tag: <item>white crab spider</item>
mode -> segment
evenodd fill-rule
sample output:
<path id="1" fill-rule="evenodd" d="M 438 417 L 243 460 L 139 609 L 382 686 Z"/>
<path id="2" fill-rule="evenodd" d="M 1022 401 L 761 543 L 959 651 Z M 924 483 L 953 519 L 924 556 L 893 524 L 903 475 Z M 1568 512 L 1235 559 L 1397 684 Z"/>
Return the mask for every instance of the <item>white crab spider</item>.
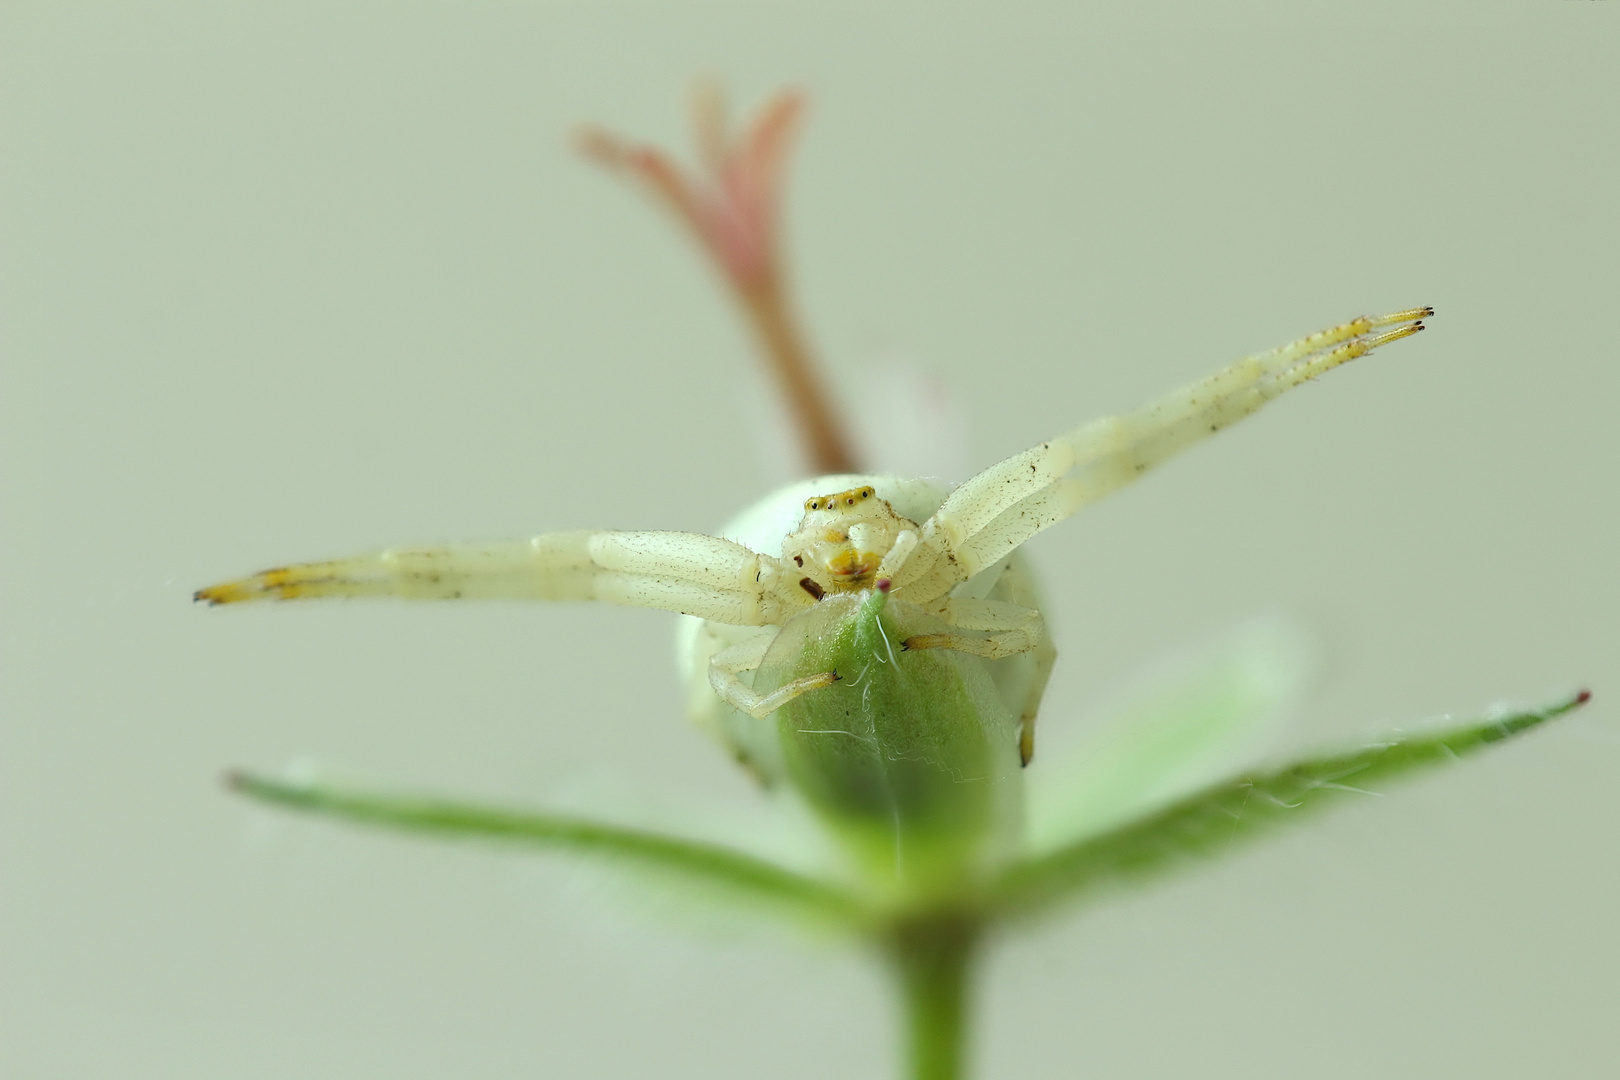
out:
<path id="1" fill-rule="evenodd" d="M 850 618 L 868 596 L 902 614 L 900 622 L 934 628 L 881 646 L 903 651 L 944 650 L 981 660 L 1002 706 L 1017 727 L 1005 733 L 1026 765 L 1033 750 L 1033 724 L 1055 653 L 1046 637 L 1032 582 L 1015 550 L 1032 536 L 1288 390 L 1372 349 L 1418 332 L 1433 309 L 1419 308 L 1350 322 L 1243 360 L 1130 413 L 1092 422 L 993 465 L 947 494 L 921 481 L 883 476 L 841 475 L 810 480 L 764 500 L 729 530 L 742 542 L 693 533 L 584 531 L 548 533 L 520 541 L 385 551 L 355 558 L 288 566 L 198 591 L 197 599 L 216 604 L 253 600 L 386 595 L 411 599 L 497 598 L 601 601 L 675 611 L 695 618 L 685 630 L 685 649 L 694 667 L 692 712 L 719 730 L 743 759 L 755 761 L 764 752 L 737 723 L 739 715 L 761 720 L 789 703 L 861 673 L 832 670 L 801 672 L 761 692 L 748 679 L 786 641 L 799 649 L 807 628 L 835 625 L 808 616 L 835 609 Z"/>

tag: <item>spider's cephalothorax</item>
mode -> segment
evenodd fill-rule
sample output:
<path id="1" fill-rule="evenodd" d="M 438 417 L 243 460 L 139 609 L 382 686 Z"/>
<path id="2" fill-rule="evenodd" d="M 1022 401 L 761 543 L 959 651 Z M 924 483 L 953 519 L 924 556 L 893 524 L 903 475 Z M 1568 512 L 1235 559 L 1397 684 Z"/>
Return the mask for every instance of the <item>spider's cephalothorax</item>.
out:
<path id="1" fill-rule="evenodd" d="M 854 592 L 873 587 L 880 566 L 903 531 L 917 532 L 919 525 L 897 513 L 887 500 L 877 497 L 873 486 L 863 486 L 832 494 L 814 496 L 804 503 L 804 514 L 797 528 L 783 540 L 782 559 L 803 570 L 810 584 L 802 586 L 813 595 Z"/>

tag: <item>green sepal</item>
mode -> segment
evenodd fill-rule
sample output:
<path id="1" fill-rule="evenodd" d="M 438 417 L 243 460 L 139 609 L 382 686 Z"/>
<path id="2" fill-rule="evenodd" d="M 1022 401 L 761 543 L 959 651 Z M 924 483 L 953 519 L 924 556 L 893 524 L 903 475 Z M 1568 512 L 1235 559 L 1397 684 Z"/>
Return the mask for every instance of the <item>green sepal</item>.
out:
<path id="1" fill-rule="evenodd" d="M 284 807 L 372 825 L 445 837 L 505 842 L 620 861 L 703 885 L 719 887 L 787 913 L 847 924 L 860 922 L 864 913 L 852 896 L 840 887 L 720 844 L 657 833 L 578 817 L 496 807 L 428 797 L 389 795 L 346 790 L 320 784 L 283 781 L 236 771 L 226 777 L 228 787 L 256 799 Z"/>
<path id="2" fill-rule="evenodd" d="M 1418 769 L 1439 765 L 1568 713 L 1588 701 L 1589 694 L 1583 691 L 1544 709 L 1514 713 L 1459 727 L 1395 735 L 1376 744 L 1309 758 L 1276 770 L 1247 774 L 1209 787 L 1111 831 L 1088 837 L 1016 864 L 1000 877 L 991 902 L 1005 914 L 1023 914 L 1074 898 L 1101 885 L 1168 871 L 1195 857 L 1225 853 L 1238 841 L 1253 838 L 1274 827 L 1305 820 L 1308 811 L 1369 793 L 1369 786 Z"/>
<path id="3" fill-rule="evenodd" d="M 1015 722 L 1002 704 L 984 660 L 946 648 L 906 649 L 909 637 L 950 630 L 942 621 L 875 588 L 864 593 L 828 598 L 785 625 L 755 675 L 755 691 L 765 693 L 798 678 L 834 671 L 839 681 L 791 700 L 775 713 L 787 778 L 852 856 L 871 895 L 909 904 L 962 890 L 965 881 L 1015 845 L 1021 785 Z"/>

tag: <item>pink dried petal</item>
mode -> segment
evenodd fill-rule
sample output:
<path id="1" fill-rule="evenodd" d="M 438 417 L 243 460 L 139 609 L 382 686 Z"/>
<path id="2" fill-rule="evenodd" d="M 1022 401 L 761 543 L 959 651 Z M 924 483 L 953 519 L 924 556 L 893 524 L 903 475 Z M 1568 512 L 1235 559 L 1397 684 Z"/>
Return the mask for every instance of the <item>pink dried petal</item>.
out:
<path id="1" fill-rule="evenodd" d="M 596 128 L 581 132 L 577 141 L 582 152 L 595 161 L 636 176 L 650 192 L 686 222 L 736 285 L 745 291 L 760 288 L 775 276 L 783 169 L 795 121 L 804 108 L 803 96 L 794 90 L 780 93 L 762 109 L 751 127 L 734 140 L 727 137 L 724 98 L 716 87 L 700 86 L 693 99 L 693 131 L 709 175 L 700 181 L 684 173 L 663 153 L 649 146 L 628 144 Z"/>

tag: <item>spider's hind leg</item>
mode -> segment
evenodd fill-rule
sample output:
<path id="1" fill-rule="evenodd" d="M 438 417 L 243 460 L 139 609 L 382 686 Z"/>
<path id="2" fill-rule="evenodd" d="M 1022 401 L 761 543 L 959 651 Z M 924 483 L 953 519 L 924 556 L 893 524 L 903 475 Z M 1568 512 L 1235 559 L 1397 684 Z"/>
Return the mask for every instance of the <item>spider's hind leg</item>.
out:
<path id="1" fill-rule="evenodd" d="M 901 644 L 909 651 L 938 648 L 956 650 L 988 660 L 1007 660 L 1027 654 L 1031 657 L 1027 685 L 1017 702 L 1021 764 L 1027 765 L 1033 755 L 1034 721 L 1057 654 L 1045 632 L 1043 617 L 1037 609 L 999 600 L 950 597 L 928 608 L 952 628 L 943 632 L 913 635 Z"/>
<path id="2" fill-rule="evenodd" d="M 761 633 L 718 653 L 709 660 L 709 682 L 716 694 L 729 705 L 757 719 L 763 720 L 777 709 L 803 694 L 832 685 L 841 678 L 836 672 L 825 672 L 794 679 L 768 694 L 760 695 L 738 678 L 739 673 L 758 669 L 775 639 L 775 634 Z"/>
<path id="3" fill-rule="evenodd" d="M 905 639 L 902 645 L 908 650 L 946 648 L 991 660 L 999 659 L 1034 650 L 1045 635 L 1043 618 L 1038 610 L 999 600 L 948 597 L 924 609 L 944 620 L 952 629 L 943 632 L 914 635 Z"/>
<path id="4" fill-rule="evenodd" d="M 1033 652 L 1034 667 L 1019 719 L 1019 745 L 1021 765 L 1027 767 L 1033 758 L 1035 725 L 1039 707 L 1056 660 L 1056 650 L 1049 637 L 1044 636 Z"/>

